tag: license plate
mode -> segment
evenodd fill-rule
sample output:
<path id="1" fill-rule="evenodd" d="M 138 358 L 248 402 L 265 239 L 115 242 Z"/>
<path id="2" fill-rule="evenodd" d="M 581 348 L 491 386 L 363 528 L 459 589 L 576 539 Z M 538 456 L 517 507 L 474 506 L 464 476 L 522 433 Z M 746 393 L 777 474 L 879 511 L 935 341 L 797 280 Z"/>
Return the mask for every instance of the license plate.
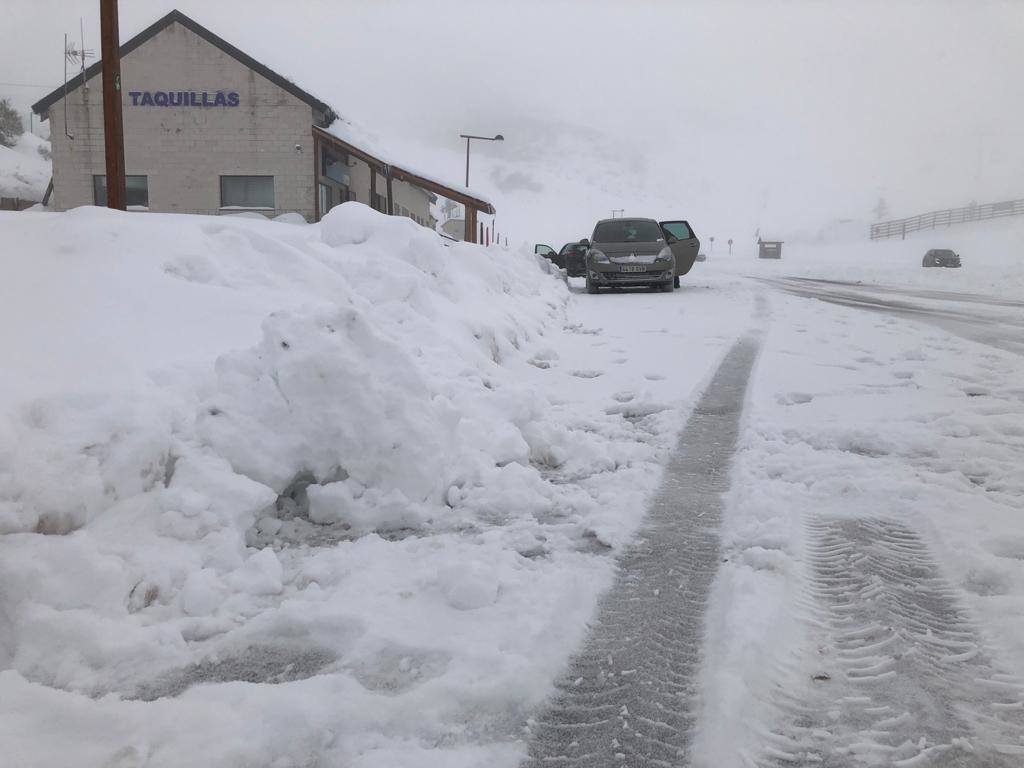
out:
<path id="1" fill-rule="evenodd" d="M 646 266 L 642 265 L 623 265 L 619 267 L 621 272 L 631 272 L 638 273 L 646 272 Z"/>

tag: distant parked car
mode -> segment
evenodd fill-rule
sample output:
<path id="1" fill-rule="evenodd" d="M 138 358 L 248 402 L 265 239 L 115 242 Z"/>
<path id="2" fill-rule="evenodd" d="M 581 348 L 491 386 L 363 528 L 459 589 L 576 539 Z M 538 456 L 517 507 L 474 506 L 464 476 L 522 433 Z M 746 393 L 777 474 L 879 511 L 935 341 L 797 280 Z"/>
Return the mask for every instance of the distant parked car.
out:
<path id="1" fill-rule="evenodd" d="M 660 221 L 644 218 L 614 218 L 599 221 L 595 226 L 591 240 L 583 239 L 580 244 L 586 246 L 586 287 L 588 293 L 597 293 L 600 288 L 647 286 L 669 291 L 679 286 L 679 277 L 689 272 L 699 251 L 700 243 L 687 221 Z"/>
<path id="2" fill-rule="evenodd" d="M 696 258 L 697 263 L 698 262 L 702 262 L 706 261 L 707 257 L 706 254 L 700 253 L 699 253 Z"/>
<path id="3" fill-rule="evenodd" d="M 922 262 L 922 267 L 948 267 L 957 268 L 961 267 L 961 262 L 960 255 L 949 249 L 932 249 L 926 252 Z"/>

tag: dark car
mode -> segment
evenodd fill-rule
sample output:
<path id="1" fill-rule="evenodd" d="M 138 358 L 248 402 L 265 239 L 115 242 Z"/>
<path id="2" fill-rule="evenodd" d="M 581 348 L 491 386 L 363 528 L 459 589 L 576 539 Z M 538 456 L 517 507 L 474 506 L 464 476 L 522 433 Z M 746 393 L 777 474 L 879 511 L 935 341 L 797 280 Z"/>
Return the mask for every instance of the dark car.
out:
<path id="1" fill-rule="evenodd" d="M 564 266 L 569 277 L 584 277 L 586 274 L 586 260 L 587 246 L 579 242 L 571 242 L 564 245 L 559 253 L 559 258 L 564 261 Z"/>
<path id="2" fill-rule="evenodd" d="M 534 250 L 535 254 L 542 256 L 549 260 L 561 269 L 565 269 L 565 264 L 564 259 L 561 255 L 548 245 L 544 244 L 536 244 Z"/>
<path id="3" fill-rule="evenodd" d="M 948 267 L 957 268 L 961 267 L 960 255 L 949 249 L 932 249 L 926 252 L 922 262 L 922 267 Z"/>
<path id="4" fill-rule="evenodd" d="M 679 278 L 690 271 L 699 251 L 700 243 L 687 221 L 660 221 L 644 218 L 612 218 L 597 222 L 590 240 L 580 241 L 587 247 L 586 260 L 586 285 L 588 293 L 597 293 L 601 287 L 611 288 L 635 286 L 657 287 L 668 292 L 679 286 Z"/>
<path id="5" fill-rule="evenodd" d="M 557 253 L 549 246 L 545 244 L 535 244 L 535 253 L 548 259 L 560 269 L 565 269 L 569 277 L 582 277 L 586 275 L 585 258 L 587 247 L 579 242 L 565 243 Z"/>

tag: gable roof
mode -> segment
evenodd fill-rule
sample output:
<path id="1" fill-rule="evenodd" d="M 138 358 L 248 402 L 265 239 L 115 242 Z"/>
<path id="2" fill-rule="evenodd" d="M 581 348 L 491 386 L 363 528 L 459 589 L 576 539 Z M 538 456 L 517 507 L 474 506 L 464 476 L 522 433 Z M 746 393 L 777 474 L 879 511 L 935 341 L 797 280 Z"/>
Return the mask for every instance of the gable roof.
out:
<path id="1" fill-rule="evenodd" d="M 337 117 L 337 113 L 328 105 L 297 86 L 286 78 L 257 61 L 184 14 L 175 9 L 120 46 L 120 55 L 123 57 L 142 45 L 175 22 L 180 24 L 236 60 L 309 105 L 322 115 L 322 123 L 325 128 Z M 77 76 L 32 105 L 33 111 L 45 120 L 50 106 L 64 96 L 65 92 L 69 93 L 100 72 L 103 63 L 99 60 Z"/>

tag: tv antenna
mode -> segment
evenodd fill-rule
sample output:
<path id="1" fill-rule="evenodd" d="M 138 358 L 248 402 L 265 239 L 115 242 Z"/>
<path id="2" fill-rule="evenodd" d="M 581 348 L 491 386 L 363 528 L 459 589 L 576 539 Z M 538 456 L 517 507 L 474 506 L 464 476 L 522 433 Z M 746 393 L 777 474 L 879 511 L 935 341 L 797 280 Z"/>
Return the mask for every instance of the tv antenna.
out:
<path id="1" fill-rule="evenodd" d="M 84 73 L 86 66 L 86 59 L 95 58 L 95 50 L 85 48 L 84 37 L 84 20 L 80 18 L 80 47 L 76 47 L 73 41 L 69 41 L 66 34 L 65 36 L 64 55 L 66 64 L 79 64 L 80 73 Z"/>
<path id="2" fill-rule="evenodd" d="M 68 80 L 68 65 L 78 64 L 80 74 L 82 78 L 82 87 L 86 87 L 85 82 L 86 59 L 95 58 L 95 50 L 85 48 L 84 37 L 84 21 L 80 16 L 80 46 L 76 48 L 74 41 L 69 41 L 67 33 L 64 37 L 64 46 L 63 50 L 64 64 L 64 97 L 63 101 L 64 111 L 64 131 L 68 139 L 74 140 L 74 135 L 68 131 L 68 117 L 67 110 L 68 90 L 67 86 Z"/>

